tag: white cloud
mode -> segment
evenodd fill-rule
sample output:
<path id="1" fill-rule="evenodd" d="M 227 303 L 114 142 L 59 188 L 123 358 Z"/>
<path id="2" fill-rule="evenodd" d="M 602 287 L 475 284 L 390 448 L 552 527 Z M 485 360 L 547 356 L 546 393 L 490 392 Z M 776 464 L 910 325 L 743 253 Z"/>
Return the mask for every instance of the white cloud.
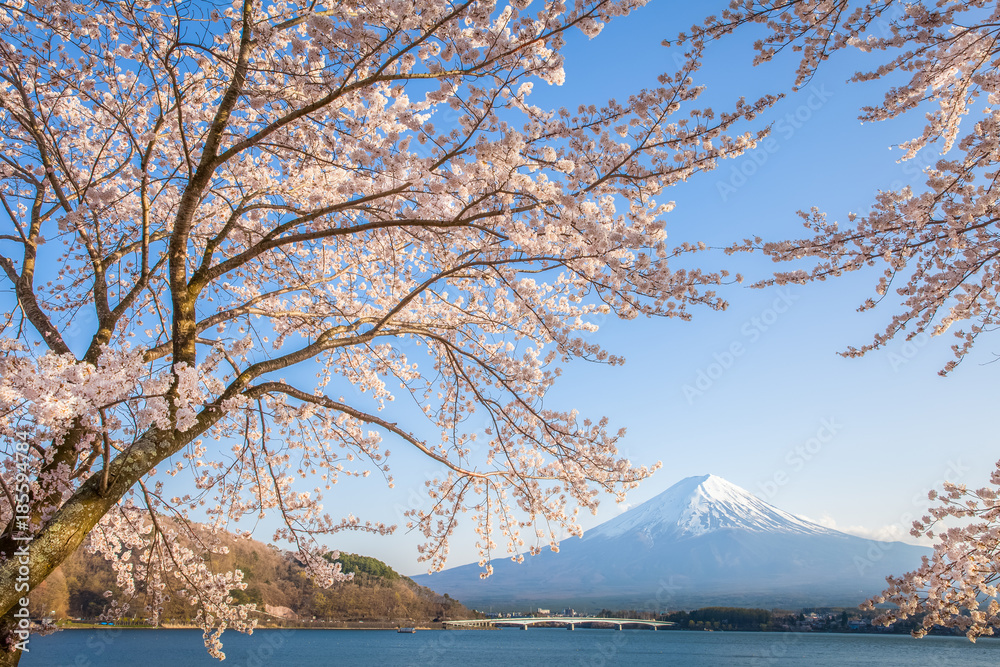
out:
<path id="1" fill-rule="evenodd" d="M 857 525 L 853 526 L 838 525 L 835 519 L 826 514 L 820 519 L 809 519 L 803 516 L 803 518 L 828 528 L 867 539 L 881 541 L 898 541 L 925 546 L 933 543 L 925 538 L 915 538 L 909 533 L 910 525 L 893 524 L 872 528 Z"/>

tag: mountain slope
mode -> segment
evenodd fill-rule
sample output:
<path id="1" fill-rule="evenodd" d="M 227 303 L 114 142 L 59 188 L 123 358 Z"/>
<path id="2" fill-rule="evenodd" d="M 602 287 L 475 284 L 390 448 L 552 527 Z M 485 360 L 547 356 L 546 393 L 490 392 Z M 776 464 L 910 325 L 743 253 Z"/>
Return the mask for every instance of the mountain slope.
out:
<path id="1" fill-rule="evenodd" d="M 495 575 L 486 581 L 479 579 L 480 568 L 473 564 L 413 578 L 417 582 L 453 596 L 474 607 L 564 606 L 664 609 L 716 604 L 774 606 L 855 605 L 884 588 L 885 576 L 913 569 L 930 550 L 898 542 L 875 542 L 825 528 L 777 508 L 715 475 L 686 478 L 652 499 L 560 545 L 560 553 L 546 551 L 518 566 L 506 560 L 494 563 Z"/>
<path id="2" fill-rule="evenodd" d="M 416 584 L 377 559 L 342 552 L 339 558 L 345 572 L 354 574 L 353 580 L 338 583 L 326 590 L 316 586 L 293 555 L 260 541 L 225 534 L 218 536 L 229 549 L 229 554 L 210 554 L 206 563 L 213 572 L 222 572 L 239 568 L 249 586 L 244 590 L 232 590 L 233 598 L 240 603 L 256 603 L 258 611 L 291 619 L 315 619 L 338 622 L 364 621 L 424 623 L 443 618 L 468 618 L 472 614 L 457 601 Z M 115 572 L 101 556 L 90 554 L 82 546 L 44 582 L 31 590 L 31 612 L 34 617 L 73 618 L 93 619 L 101 614 L 108 603 L 103 591 L 116 589 Z M 173 596 L 166 604 L 162 618 L 164 623 L 189 623 L 196 610 L 179 596 Z M 132 607 L 141 617 L 145 599 L 140 591 L 138 599 L 132 601 Z M 272 616 L 263 614 L 259 617 L 265 622 L 272 620 Z M 167 582 L 172 588 L 178 584 L 169 578 Z"/>

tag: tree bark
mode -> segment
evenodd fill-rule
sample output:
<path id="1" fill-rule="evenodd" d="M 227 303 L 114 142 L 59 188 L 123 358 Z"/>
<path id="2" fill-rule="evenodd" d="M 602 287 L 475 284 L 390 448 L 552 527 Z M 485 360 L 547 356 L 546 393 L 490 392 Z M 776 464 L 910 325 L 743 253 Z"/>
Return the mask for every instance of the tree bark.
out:
<path id="1" fill-rule="evenodd" d="M 17 607 L 11 607 L 0 619 L 0 667 L 15 667 L 18 665 L 22 652 L 16 645 L 22 640 L 19 636 L 14 633 L 17 628 L 18 620 L 14 615 L 17 611 Z"/>
<path id="2" fill-rule="evenodd" d="M 162 432 L 149 433 L 126 452 L 116 457 L 110 465 L 107 490 L 101 490 L 101 475 L 92 475 L 55 514 L 27 546 L 28 585 L 32 591 L 57 567 L 80 546 L 91 530 L 111 507 L 119 501 L 151 468 L 186 444 L 204 429 L 196 427 L 187 433 L 174 435 L 174 439 Z M 21 563 L 18 558 L 8 557 L 0 566 L 0 612 L 7 613 L 17 608 L 18 601 L 23 594 L 16 590 Z"/>

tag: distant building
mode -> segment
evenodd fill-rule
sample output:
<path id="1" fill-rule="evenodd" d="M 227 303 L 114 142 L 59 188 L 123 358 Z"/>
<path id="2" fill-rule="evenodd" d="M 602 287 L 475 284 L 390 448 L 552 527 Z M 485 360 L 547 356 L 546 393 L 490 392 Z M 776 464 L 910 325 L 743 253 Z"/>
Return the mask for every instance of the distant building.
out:
<path id="1" fill-rule="evenodd" d="M 551 613 L 549 609 L 546 609 L 538 608 L 536 613 L 540 616 L 549 616 Z"/>

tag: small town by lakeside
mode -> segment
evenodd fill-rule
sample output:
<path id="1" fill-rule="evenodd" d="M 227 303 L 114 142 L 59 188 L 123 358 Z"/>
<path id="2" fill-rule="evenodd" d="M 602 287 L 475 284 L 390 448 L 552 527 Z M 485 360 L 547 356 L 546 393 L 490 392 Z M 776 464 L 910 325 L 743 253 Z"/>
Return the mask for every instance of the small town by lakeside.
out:
<path id="1" fill-rule="evenodd" d="M 692 610 L 677 610 L 659 614 L 647 611 L 602 609 L 594 612 L 580 612 L 572 608 L 556 611 L 540 608 L 529 611 L 485 612 L 474 610 L 455 618 L 439 618 L 429 621 L 410 618 L 328 619 L 283 618 L 264 613 L 260 614 L 256 629 L 398 631 L 402 629 L 417 631 L 477 629 L 501 630 L 501 625 L 520 620 L 531 620 L 531 628 L 565 627 L 568 619 L 573 619 L 575 628 L 589 628 L 650 629 L 641 622 L 653 621 L 670 624 L 657 627 L 659 631 L 811 633 L 866 634 L 909 634 L 921 625 L 921 618 L 914 618 L 884 626 L 873 622 L 879 612 L 845 608 L 782 610 L 729 607 L 708 607 Z M 154 626 L 144 618 L 133 617 L 104 622 L 97 618 L 47 619 L 48 626 L 66 630 L 130 630 L 135 629 L 186 630 L 199 628 L 194 623 L 167 620 Z M 942 636 L 962 636 L 961 632 L 951 628 L 938 627 L 928 634 Z M 482 622 L 466 626 L 451 622 L 477 620 Z"/>

